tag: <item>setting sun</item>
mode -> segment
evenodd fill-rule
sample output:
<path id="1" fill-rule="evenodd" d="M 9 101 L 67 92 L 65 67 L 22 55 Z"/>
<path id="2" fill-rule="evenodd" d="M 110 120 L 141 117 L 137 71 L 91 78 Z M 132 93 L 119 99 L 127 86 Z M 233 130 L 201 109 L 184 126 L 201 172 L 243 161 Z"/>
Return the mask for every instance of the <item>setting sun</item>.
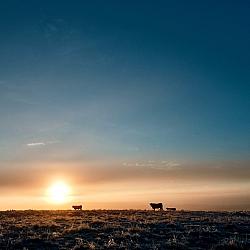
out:
<path id="1" fill-rule="evenodd" d="M 57 182 L 53 184 L 49 187 L 48 192 L 49 199 L 51 202 L 58 203 L 64 203 L 68 201 L 69 199 L 70 188 L 69 187 L 66 183 L 62 182 Z"/>

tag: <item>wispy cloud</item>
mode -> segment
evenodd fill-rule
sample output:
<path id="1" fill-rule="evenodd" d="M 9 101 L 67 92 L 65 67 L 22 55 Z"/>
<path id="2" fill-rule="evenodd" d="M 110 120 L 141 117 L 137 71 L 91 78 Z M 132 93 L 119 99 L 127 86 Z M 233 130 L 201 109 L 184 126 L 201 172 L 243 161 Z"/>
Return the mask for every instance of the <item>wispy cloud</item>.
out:
<path id="1" fill-rule="evenodd" d="M 40 146 L 44 146 L 47 145 L 43 142 L 31 142 L 33 143 L 28 143 L 27 146 L 32 147 Z"/>
<path id="2" fill-rule="evenodd" d="M 33 147 L 44 146 L 51 144 L 56 144 L 61 142 L 59 141 L 49 141 L 45 142 L 33 142 L 25 144 L 29 147 Z"/>
<path id="3" fill-rule="evenodd" d="M 174 161 L 166 160 L 162 161 L 158 161 L 150 160 L 149 161 L 139 162 L 129 162 L 131 163 L 125 162 L 124 161 L 123 166 L 132 167 L 143 167 L 155 169 L 166 170 L 176 169 L 180 167 L 181 165 L 181 163 Z"/>

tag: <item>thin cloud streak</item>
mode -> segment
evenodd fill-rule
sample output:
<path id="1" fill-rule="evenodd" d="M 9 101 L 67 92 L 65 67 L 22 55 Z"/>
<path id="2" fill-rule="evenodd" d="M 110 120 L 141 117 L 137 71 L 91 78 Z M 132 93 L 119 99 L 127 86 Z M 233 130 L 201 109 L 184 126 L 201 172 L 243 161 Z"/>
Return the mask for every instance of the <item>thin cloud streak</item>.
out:
<path id="1" fill-rule="evenodd" d="M 34 142 L 32 143 L 28 143 L 27 146 L 30 147 L 43 146 L 47 145 L 43 142 Z"/>
<path id="2" fill-rule="evenodd" d="M 46 142 L 33 142 L 26 144 L 28 147 L 45 146 L 51 144 L 57 144 L 61 142 L 59 141 L 48 141 Z"/>

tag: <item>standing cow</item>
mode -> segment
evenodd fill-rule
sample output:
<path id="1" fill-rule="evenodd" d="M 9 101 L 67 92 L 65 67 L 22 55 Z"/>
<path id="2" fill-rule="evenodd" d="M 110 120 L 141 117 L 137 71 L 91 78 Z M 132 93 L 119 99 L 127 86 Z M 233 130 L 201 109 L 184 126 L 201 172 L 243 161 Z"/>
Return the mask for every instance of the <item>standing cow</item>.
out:
<path id="1" fill-rule="evenodd" d="M 82 210 L 82 205 L 74 205 L 71 207 L 75 210 Z"/>
<path id="2" fill-rule="evenodd" d="M 163 210 L 163 204 L 161 203 L 150 203 L 150 205 L 152 208 L 152 210 L 153 208 L 155 212 L 155 209 Z"/>

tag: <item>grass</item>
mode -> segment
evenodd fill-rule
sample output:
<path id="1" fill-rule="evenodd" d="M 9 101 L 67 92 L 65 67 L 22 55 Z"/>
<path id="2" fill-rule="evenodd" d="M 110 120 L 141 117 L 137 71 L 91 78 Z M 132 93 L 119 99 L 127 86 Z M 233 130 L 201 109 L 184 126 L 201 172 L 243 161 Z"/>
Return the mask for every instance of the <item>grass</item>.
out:
<path id="1" fill-rule="evenodd" d="M 72 211 L 68 210 L 62 211 L 36 211 L 29 210 L 25 211 L 4 211 L 0 212 L 0 249 L 75 249 L 176 249 L 208 249 L 213 250 L 232 249 L 250 249 L 250 212 L 205 212 L 199 211 L 195 212 L 187 211 L 165 212 L 167 211 L 159 212 L 139 210 L 102 210 Z"/>

